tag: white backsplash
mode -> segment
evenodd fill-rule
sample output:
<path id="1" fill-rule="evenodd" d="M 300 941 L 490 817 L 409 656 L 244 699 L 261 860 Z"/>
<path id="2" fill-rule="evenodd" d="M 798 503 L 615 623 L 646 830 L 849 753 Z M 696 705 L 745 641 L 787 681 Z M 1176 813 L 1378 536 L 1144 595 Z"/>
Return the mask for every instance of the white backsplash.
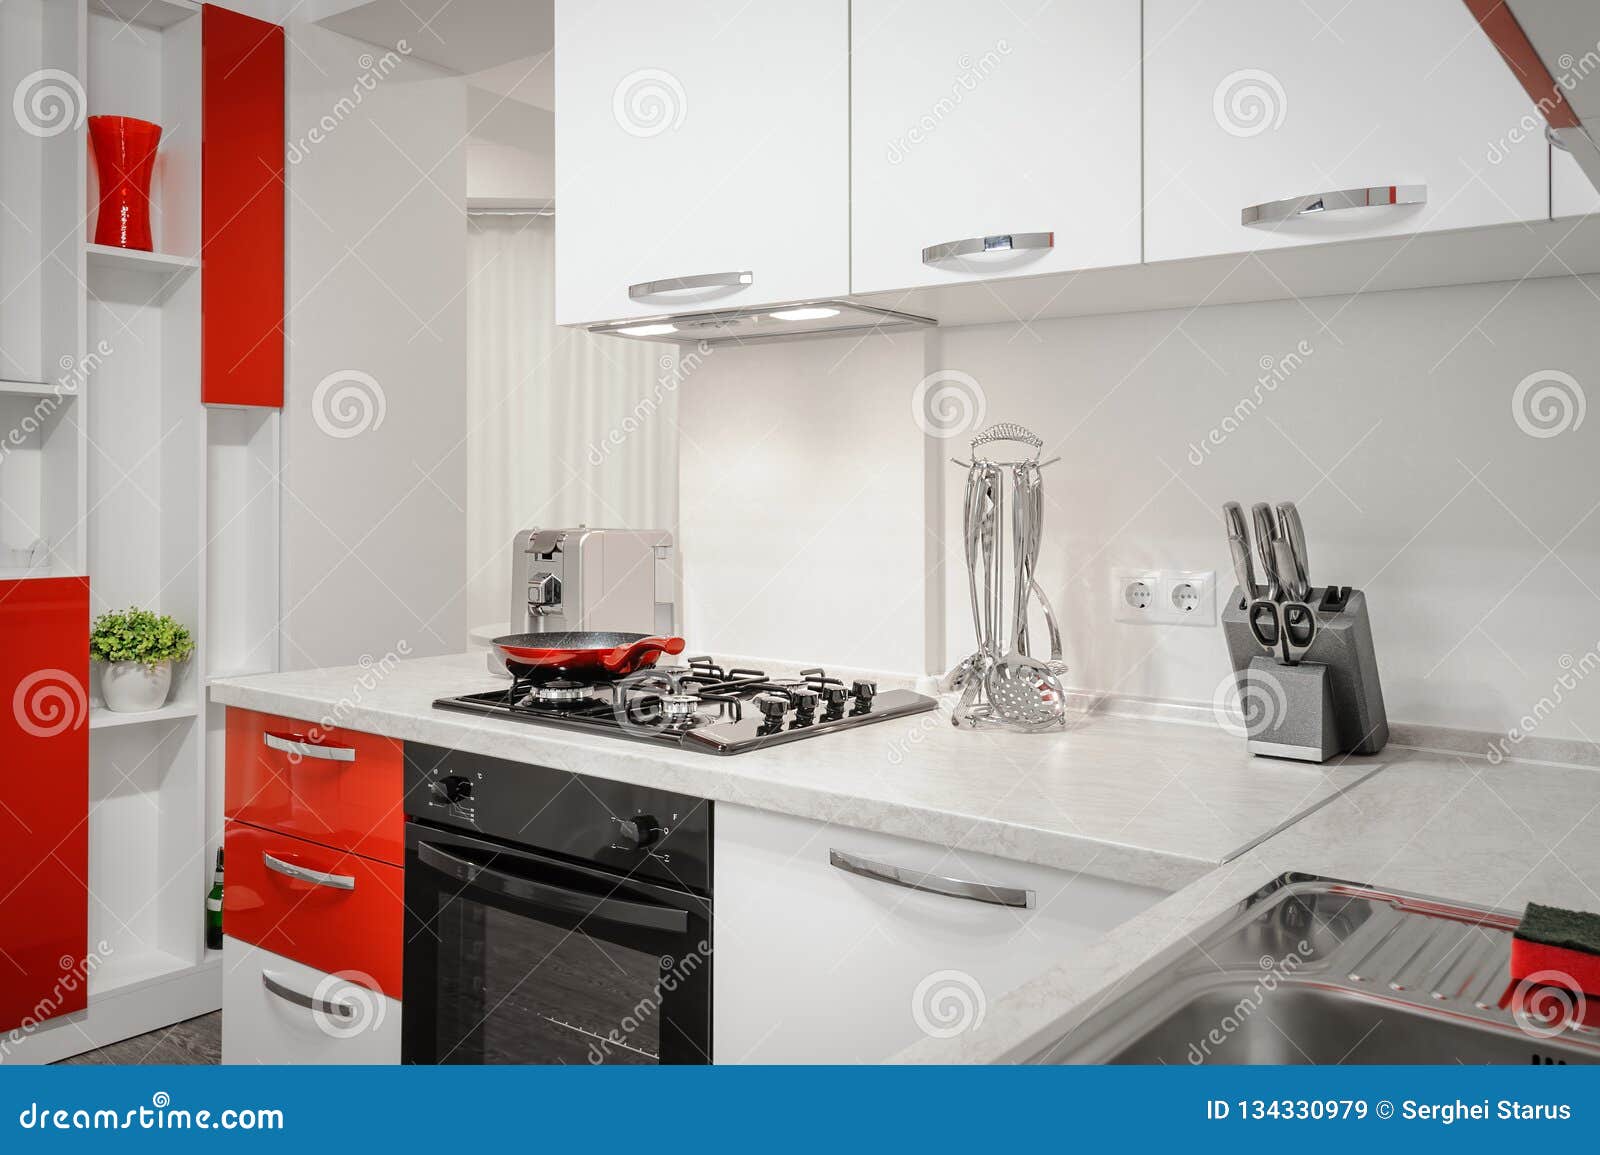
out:
<path id="1" fill-rule="evenodd" d="M 1502 731 L 1535 714 L 1537 737 L 1600 740 L 1600 593 L 1600 421 L 1577 421 L 1582 409 L 1550 409 L 1558 434 L 1527 415 L 1546 382 L 1526 387 L 1521 423 L 1512 405 L 1521 382 L 1546 370 L 1569 374 L 1581 392 L 1600 390 L 1600 280 L 1557 279 L 1023 323 L 716 351 L 685 386 L 682 401 L 682 527 L 688 628 L 695 648 L 919 672 L 942 670 L 972 646 L 959 532 L 962 471 L 948 460 L 967 451 L 967 437 L 926 438 L 913 418 L 912 393 L 929 372 L 958 369 L 979 383 L 987 422 L 1012 419 L 1033 428 L 1062 460 L 1046 470 L 1046 527 L 1040 575 L 1063 620 L 1072 687 L 1162 699 L 1209 702 L 1228 669 L 1218 629 L 1127 625 L 1111 620 L 1112 568 L 1215 569 L 1223 593 L 1233 585 L 1219 514 L 1222 501 L 1297 500 L 1307 525 L 1313 578 L 1367 589 L 1389 714 L 1394 721 Z"/>

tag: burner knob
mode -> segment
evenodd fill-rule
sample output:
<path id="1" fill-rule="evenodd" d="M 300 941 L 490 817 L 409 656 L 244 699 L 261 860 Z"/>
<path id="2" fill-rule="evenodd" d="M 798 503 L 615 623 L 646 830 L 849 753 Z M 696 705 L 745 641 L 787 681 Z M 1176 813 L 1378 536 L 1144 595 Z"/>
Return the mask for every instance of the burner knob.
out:
<path id="1" fill-rule="evenodd" d="M 757 697 L 756 702 L 763 715 L 769 723 L 777 723 L 782 721 L 789 708 L 789 699 L 783 695 L 773 694 L 765 694 Z"/>
<path id="2" fill-rule="evenodd" d="M 877 694 L 877 683 L 869 680 L 855 680 L 852 686 L 852 692 L 855 698 L 864 703 L 869 703 Z"/>
<path id="3" fill-rule="evenodd" d="M 849 697 L 849 693 L 844 686 L 831 684 L 821 687 L 821 693 L 829 709 L 841 709 Z"/>
<path id="4" fill-rule="evenodd" d="M 433 784 L 432 791 L 436 802 L 445 805 L 450 805 L 471 799 L 473 792 L 472 784 L 467 778 L 451 775 L 440 779 Z"/>
<path id="5" fill-rule="evenodd" d="M 620 835 L 637 849 L 642 850 L 649 848 L 661 839 L 663 832 L 659 822 L 653 816 L 640 814 L 630 819 L 619 819 Z"/>
<path id="6" fill-rule="evenodd" d="M 819 699 L 819 695 L 816 691 L 808 689 L 797 689 L 792 692 L 792 701 L 796 713 L 802 715 L 810 715 L 815 713 Z"/>

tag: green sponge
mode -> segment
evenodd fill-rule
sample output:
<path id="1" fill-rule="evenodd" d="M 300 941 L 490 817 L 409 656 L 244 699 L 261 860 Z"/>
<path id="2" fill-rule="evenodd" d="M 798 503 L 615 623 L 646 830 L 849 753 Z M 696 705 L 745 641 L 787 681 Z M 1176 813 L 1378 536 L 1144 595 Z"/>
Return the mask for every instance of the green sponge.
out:
<path id="1" fill-rule="evenodd" d="M 1518 938 L 1550 946 L 1600 955 L 1600 915 L 1528 903 L 1521 922 L 1514 933 Z"/>

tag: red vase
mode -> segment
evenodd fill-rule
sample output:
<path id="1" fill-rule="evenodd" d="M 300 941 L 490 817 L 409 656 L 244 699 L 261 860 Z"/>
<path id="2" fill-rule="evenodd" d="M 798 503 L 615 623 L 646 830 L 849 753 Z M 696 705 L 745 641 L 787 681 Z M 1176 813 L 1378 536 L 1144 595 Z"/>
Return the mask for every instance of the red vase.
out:
<path id="1" fill-rule="evenodd" d="M 146 251 L 153 250 L 150 214 L 150 191 L 158 146 L 162 130 L 159 125 L 134 118 L 117 116 L 89 116 L 88 121 L 97 167 L 100 189 L 99 211 L 94 240 L 96 244 Z"/>

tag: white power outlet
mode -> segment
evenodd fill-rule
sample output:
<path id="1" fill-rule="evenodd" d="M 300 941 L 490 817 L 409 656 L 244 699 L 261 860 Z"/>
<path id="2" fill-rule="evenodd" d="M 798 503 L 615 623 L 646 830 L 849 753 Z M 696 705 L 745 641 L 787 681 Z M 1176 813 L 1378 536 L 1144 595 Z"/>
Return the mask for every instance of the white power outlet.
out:
<path id="1" fill-rule="evenodd" d="M 1114 570 L 1112 576 L 1113 617 L 1116 621 L 1152 624 L 1163 619 L 1162 608 L 1162 573 L 1155 571 Z"/>
<path id="2" fill-rule="evenodd" d="M 1165 571 L 1162 575 L 1162 608 L 1167 616 L 1163 620 L 1174 624 L 1194 626 L 1213 626 L 1217 621 L 1215 571 Z"/>
<path id="3" fill-rule="evenodd" d="M 1155 571 L 1113 570 L 1110 592 L 1114 621 L 1155 625 L 1211 626 L 1216 624 L 1216 584 L 1214 571 Z"/>

